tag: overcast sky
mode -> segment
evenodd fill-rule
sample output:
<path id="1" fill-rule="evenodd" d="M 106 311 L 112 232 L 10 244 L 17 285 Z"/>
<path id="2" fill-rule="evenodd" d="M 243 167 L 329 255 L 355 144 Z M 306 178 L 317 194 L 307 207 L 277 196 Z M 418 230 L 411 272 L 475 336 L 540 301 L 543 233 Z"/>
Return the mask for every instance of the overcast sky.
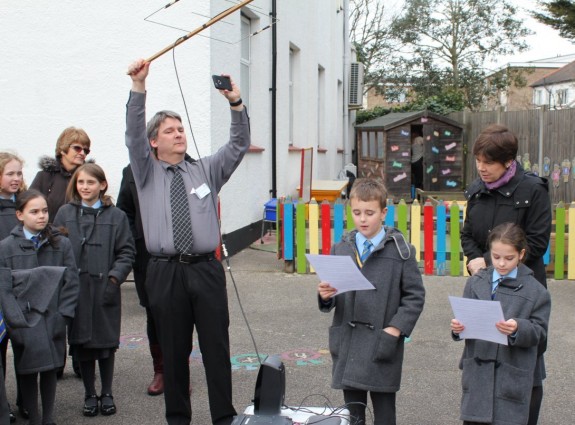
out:
<path id="1" fill-rule="evenodd" d="M 536 0 L 509 0 L 521 9 L 520 15 L 525 21 L 525 25 L 536 33 L 526 39 L 530 46 L 529 50 L 513 56 L 500 58 L 495 65 L 503 65 L 509 62 L 517 62 L 528 61 L 575 53 L 575 45 L 566 39 L 559 36 L 559 33 L 550 27 L 541 23 L 530 17 L 528 10 L 539 10 Z"/>
<path id="2" fill-rule="evenodd" d="M 525 21 L 525 25 L 535 33 L 527 38 L 527 41 L 530 46 L 529 50 L 512 56 L 499 58 L 492 64 L 487 64 L 488 68 L 495 69 L 510 62 L 523 62 L 554 57 L 560 55 L 572 54 L 575 53 L 575 45 L 566 39 L 560 37 L 558 32 L 546 25 L 540 23 L 530 16 L 529 10 L 537 10 L 541 11 L 537 4 L 537 0 L 507 0 L 517 6 L 520 11 L 519 16 Z M 401 10 L 405 0 L 376 0 L 385 2 L 385 6 L 388 10 L 395 11 Z"/>

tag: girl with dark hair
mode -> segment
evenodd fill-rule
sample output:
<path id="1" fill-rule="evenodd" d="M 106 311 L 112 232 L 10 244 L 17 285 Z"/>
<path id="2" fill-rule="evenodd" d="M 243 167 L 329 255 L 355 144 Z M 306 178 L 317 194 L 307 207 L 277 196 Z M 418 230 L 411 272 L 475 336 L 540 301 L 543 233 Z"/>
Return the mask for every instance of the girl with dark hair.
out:
<path id="1" fill-rule="evenodd" d="M 490 234 L 488 241 L 492 265 L 469 278 L 464 289 L 463 297 L 481 300 L 495 300 L 500 302 L 506 320 L 493 324 L 499 332 L 507 336 L 508 346 L 482 340 L 467 339 L 459 367 L 463 372 L 462 378 L 463 394 L 461 406 L 461 415 L 464 425 L 505 423 L 528 424 L 531 416 L 530 403 L 535 388 L 541 387 L 545 374 L 543 356 L 537 352 L 541 342 L 546 340 L 551 306 L 550 294 L 534 277 L 533 272 L 520 262 L 527 256 L 528 244 L 524 232 L 516 223 L 504 223 L 494 228 Z M 451 320 L 452 337 L 458 341 L 466 325 L 455 318 Z"/>
<path id="2" fill-rule="evenodd" d="M 41 279 L 35 281 L 31 280 L 30 284 L 37 293 L 39 299 L 44 299 L 46 303 L 41 310 L 42 314 L 38 323 L 31 327 L 22 329 L 10 329 L 10 319 L 6 317 L 15 360 L 15 365 L 22 394 L 22 402 L 29 415 L 29 425 L 54 424 L 53 417 L 57 377 L 57 369 L 63 366 L 66 346 L 66 323 L 73 318 L 78 294 L 78 275 L 70 241 L 61 235 L 58 229 L 48 224 L 49 219 L 47 201 L 43 194 L 35 190 L 28 190 L 18 195 L 16 202 L 16 216 L 20 222 L 0 244 L 0 266 L 15 271 L 32 270 L 42 266 L 54 266 L 62 268 L 62 276 L 56 281 L 47 282 Z M 38 376 L 40 380 L 40 393 L 42 400 L 42 414 L 38 408 Z M 53 292 L 44 294 L 48 287 L 55 288 Z"/>
<path id="3" fill-rule="evenodd" d="M 97 164 L 83 164 L 73 175 L 66 193 L 71 202 L 60 209 L 53 223 L 67 227 L 80 273 L 80 292 L 74 320 L 72 324 L 69 341 L 73 356 L 79 361 L 85 392 L 83 412 L 84 416 L 109 415 L 116 413 L 116 406 L 113 399 L 112 387 L 114 370 L 115 352 L 119 346 L 121 319 L 121 297 L 120 286 L 126 279 L 131 269 L 135 254 L 134 244 L 127 217 L 124 212 L 114 206 L 106 191 L 108 186 L 104 171 Z M 98 360 L 101 382 L 101 391 L 98 397 L 95 386 L 95 366 Z"/>

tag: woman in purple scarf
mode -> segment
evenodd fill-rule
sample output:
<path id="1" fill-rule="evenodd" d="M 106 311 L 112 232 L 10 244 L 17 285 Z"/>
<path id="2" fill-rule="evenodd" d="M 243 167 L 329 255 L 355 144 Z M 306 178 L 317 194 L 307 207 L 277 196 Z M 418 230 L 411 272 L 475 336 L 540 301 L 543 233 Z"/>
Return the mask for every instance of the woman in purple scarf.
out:
<path id="1" fill-rule="evenodd" d="M 551 230 L 552 214 L 547 179 L 539 177 L 523 169 L 515 159 L 518 151 L 518 139 L 508 128 L 501 125 L 490 125 L 479 134 L 473 146 L 473 152 L 479 177 L 471 183 L 465 191 L 467 201 L 466 216 L 461 236 L 461 242 L 464 254 L 467 258 L 467 268 L 472 275 L 491 264 L 487 243 L 488 236 L 492 229 L 502 223 L 511 222 L 517 224 L 525 231 L 527 238 L 527 250 L 524 262 L 534 273 L 534 277 L 546 287 L 546 275 L 543 257 L 549 244 Z M 540 361 L 541 366 L 536 373 L 530 409 L 529 425 L 537 424 L 540 405 L 543 396 L 542 381 L 545 376 L 544 363 Z M 540 347 L 541 359 L 545 348 L 545 343 Z"/>

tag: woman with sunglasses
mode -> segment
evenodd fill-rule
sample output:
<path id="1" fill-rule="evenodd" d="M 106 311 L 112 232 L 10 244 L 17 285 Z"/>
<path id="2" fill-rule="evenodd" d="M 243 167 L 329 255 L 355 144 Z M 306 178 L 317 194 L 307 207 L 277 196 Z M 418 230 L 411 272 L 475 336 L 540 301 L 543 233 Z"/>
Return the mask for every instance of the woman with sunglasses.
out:
<path id="1" fill-rule="evenodd" d="M 80 128 L 68 127 L 59 135 L 55 150 L 56 158 L 45 156 L 41 157 L 39 163 L 40 170 L 34 179 L 30 187 L 39 191 L 47 197 L 50 223 L 54 219 L 59 208 L 66 203 L 66 190 L 69 182 L 75 170 L 86 162 L 86 157 L 90 152 L 90 146 L 91 142 L 86 132 Z"/>

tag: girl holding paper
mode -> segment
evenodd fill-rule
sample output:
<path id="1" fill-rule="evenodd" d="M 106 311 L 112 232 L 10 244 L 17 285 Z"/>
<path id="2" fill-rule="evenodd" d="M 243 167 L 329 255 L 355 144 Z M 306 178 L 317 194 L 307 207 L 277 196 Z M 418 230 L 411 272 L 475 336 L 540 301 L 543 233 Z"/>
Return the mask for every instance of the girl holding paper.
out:
<path id="1" fill-rule="evenodd" d="M 505 223 L 494 228 L 488 238 L 492 265 L 480 271 L 468 279 L 463 296 L 467 298 L 500 301 L 506 320 L 494 324 L 498 331 L 507 336 L 508 346 L 481 340 L 465 340 L 465 346 L 459 368 L 463 370 L 462 381 L 463 392 L 460 417 L 465 425 L 480 424 L 528 424 L 530 400 L 533 387 L 541 386 L 545 375 L 543 355 L 538 356 L 538 344 L 546 338 L 551 305 L 549 292 L 534 278 L 532 270 L 521 263 L 526 253 L 527 243 L 524 231 L 517 224 Z M 454 340 L 461 340 L 460 335 L 466 326 L 455 318 L 451 322 L 451 329 Z"/>

